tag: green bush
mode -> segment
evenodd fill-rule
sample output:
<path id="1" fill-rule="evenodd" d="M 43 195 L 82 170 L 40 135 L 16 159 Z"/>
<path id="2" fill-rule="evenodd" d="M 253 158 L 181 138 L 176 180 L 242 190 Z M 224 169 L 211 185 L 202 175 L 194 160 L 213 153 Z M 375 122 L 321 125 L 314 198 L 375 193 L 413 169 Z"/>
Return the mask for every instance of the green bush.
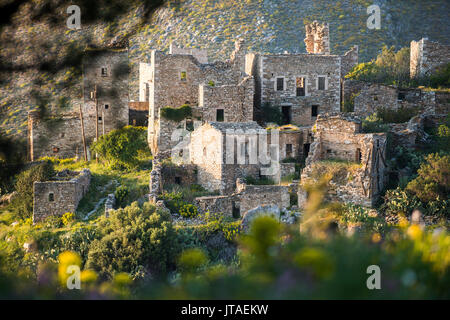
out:
<path id="1" fill-rule="evenodd" d="M 116 188 L 115 192 L 116 206 L 118 207 L 122 207 L 126 204 L 129 194 L 129 189 L 125 186 L 120 186 Z"/>
<path id="2" fill-rule="evenodd" d="M 183 217 L 188 218 L 192 218 L 197 216 L 198 212 L 198 210 L 196 206 L 192 204 L 184 204 L 179 210 L 179 214 Z"/>
<path id="3" fill-rule="evenodd" d="M 410 59 L 410 48 L 403 48 L 396 52 L 394 47 L 390 47 L 384 46 L 381 53 L 378 55 L 376 59 L 369 62 L 358 64 L 360 65 L 355 66 L 351 72 L 344 77 L 350 79 L 381 83 L 391 85 L 407 85 L 410 81 L 410 65 L 409 67 Z"/>
<path id="4" fill-rule="evenodd" d="M 162 107 L 160 113 L 161 111 L 161 116 L 166 119 L 179 122 L 180 121 L 192 116 L 192 109 L 189 105 L 185 104 L 178 108 L 170 107 L 171 106 Z"/>
<path id="5" fill-rule="evenodd" d="M 165 191 L 160 195 L 159 199 L 164 200 L 164 202 L 166 206 L 171 212 L 172 213 L 179 213 L 181 208 L 185 205 L 187 204 L 183 199 L 183 195 L 182 193 L 178 191 L 174 191 L 170 192 Z"/>
<path id="6" fill-rule="evenodd" d="M 108 163 L 111 168 L 132 168 L 138 166 L 138 157 L 141 151 L 148 151 L 147 138 L 147 128 L 143 127 L 126 126 L 120 129 L 114 130 L 107 134 L 100 137 L 98 141 L 93 143 L 91 147 L 93 153 L 98 153 L 102 159 L 103 159 Z"/>
<path id="7" fill-rule="evenodd" d="M 413 210 L 422 208 L 422 204 L 417 197 L 411 195 L 399 188 L 387 191 L 384 197 L 384 203 L 383 207 L 386 212 L 390 214 L 395 214 L 407 215 L 411 214 Z"/>
<path id="8" fill-rule="evenodd" d="M 434 74 L 432 74 L 429 78 L 429 85 L 433 88 L 450 88 L 450 63 L 447 63 L 436 70 Z M 425 85 L 428 83 L 424 83 Z"/>
<path id="9" fill-rule="evenodd" d="M 410 182 L 406 189 L 417 196 L 421 201 L 426 202 L 440 200 L 448 200 L 450 197 L 450 155 L 429 154 L 425 159 L 425 162 L 421 165 L 418 171 L 418 177 Z"/>
<path id="10" fill-rule="evenodd" d="M 15 189 L 19 195 L 14 198 L 11 204 L 11 209 L 19 218 L 24 219 L 31 217 L 33 209 L 33 183 L 36 181 L 46 181 L 53 177 L 55 173 L 52 162 L 45 161 L 37 164 L 28 169 L 23 171 L 17 175 L 15 183 Z"/>
<path id="11" fill-rule="evenodd" d="M 362 131 L 365 133 L 371 133 L 388 132 L 389 130 L 389 126 L 383 122 L 383 118 L 379 117 L 378 113 L 374 113 L 362 121 Z"/>
<path id="12" fill-rule="evenodd" d="M 400 109 L 394 110 L 387 108 L 380 108 L 377 110 L 377 114 L 380 119 L 381 119 L 383 123 L 404 123 L 409 121 L 410 119 L 418 114 L 418 109 L 414 107 L 409 108 L 405 107 L 401 107 Z"/>
<path id="13" fill-rule="evenodd" d="M 164 212 L 156 211 L 154 206 L 149 203 L 144 203 L 141 207 L 135 202 L 129 206 L 112 212 L 109 218 L 103 218 L 100 222 L 99 227 L 99 231 L 102 236 L 99 240 L 95 240 L 91 243 L 88 254 L 87 267 L 96 270 L 102 277 L 112 277 L 115 273 L 124 272 L 130 273 L 141 265 L 153 274 L 157 274 L 166 271 L 167 266 L 174 262 L 174 258 L 177 254 L 176 235 L 174 230 L 170 221 L 170 215 Z"/>

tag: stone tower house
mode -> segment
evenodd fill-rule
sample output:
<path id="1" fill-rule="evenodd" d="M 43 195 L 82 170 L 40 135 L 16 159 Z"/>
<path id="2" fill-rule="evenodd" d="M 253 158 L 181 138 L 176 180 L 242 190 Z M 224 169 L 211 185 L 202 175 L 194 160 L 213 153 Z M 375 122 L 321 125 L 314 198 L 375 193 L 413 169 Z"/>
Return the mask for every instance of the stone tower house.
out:
<path id="1" fill-rule="evenodd" d="M 329 29 L 328 23 L 320 24 L 319 22 L 315 21 L 305 26 L 306 30 L 306 34 L 305 43 L 307 52 L 311 54 L 326 54 L 326 55 L 330 54 Z"/>
<path id="2" fill-rule="evenodd" d="M 87 49 L 83 62 L 83 115 L 85 123 L 85 130 L 89 137 L 95 137 L 96 125 L 96 114 L 95 99 L 93 99 L 92 93 L 97 85 L 98 115 L 99 136 L 112 130 L 128 125 L 129 121 L 128 98 L 128 78 L 129 74 L 128 57 L 128 49 Z"/>

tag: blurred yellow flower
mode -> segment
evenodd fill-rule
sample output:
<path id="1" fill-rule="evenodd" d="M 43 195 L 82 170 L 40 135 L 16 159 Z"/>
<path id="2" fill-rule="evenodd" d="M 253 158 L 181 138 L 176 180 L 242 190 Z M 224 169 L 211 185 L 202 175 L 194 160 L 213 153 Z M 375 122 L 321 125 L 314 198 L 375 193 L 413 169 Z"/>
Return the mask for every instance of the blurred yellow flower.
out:
<path id="1" fill-rule="evenodd" d="M 381 235 L 378 233 L 374 233 L 372 236 L 372 242 L 377 243 L 381 241 Z"/>
<path id="2" fill-rule="evenodd" d="M 96 272 L 92 270 L 85 270 L 81 272 L 80 276 L 81 282 L 86 283 L 92 283 L 96 281 L 98 277 Z"/>
<path id="3" fill-rule="evenodd" d="M 58 260 L 61 265 L 66 265 L 64 266 L 72 265 L 76 265 L 80 266 L 81 264 L 81 258 L 77 253 L 70 251 L 65 251 L 58 256 Z"/>
<path id="4" fill-rule="evenodd" d="M 412 240 L 416 240 L 420 238 L 422 235 L 422 229 L 417 225 L 411 225 L 407 230 L 407 234 Z"/>
<path id="5" fill-rule="evenodd" d="M 127 285 L 131 283 L 132 281 L 131 276 L 130 278 L 129 274 L 122 272 L 123 273 L 119 273 L 114 276 L 114 284 L 119 285 Z"/>

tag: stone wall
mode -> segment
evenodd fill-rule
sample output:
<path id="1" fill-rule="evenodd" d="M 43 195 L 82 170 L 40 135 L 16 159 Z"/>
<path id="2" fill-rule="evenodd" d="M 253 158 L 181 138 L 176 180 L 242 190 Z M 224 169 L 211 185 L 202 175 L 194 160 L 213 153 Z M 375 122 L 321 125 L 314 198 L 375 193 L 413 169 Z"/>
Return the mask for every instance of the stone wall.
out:
<path id="1" fill-rule="evenodd" d="M 244 122 L 253 120 L 254 77 L 247 77 L 238 84 L 215 86 L 217 85 L 212 86 L 207 84 L 203 84 L 199 86 L 199 106 L 202 110 L 202 119 L 205 121 L 220 121 L 217 118 L 217 110 L 222 109 L 224 113 L 223 121 L 228 122 Z"/>
<path id="2" fill-rule="evenodd" d="M 341 77 L 344 78 L 359 62 L 359 48 L 358 46 L 354 46 L 341 57 Z"/>
<path id="3" fill-rule="evenodd" d="M 139 101 L 143 102 L 147 102 L 149 101 L 150 89 L 150 85 L 152 77 L 152 71 L 151 64 L 147 63 L 139 63 Z"/>
<path id="4" fill-rule="evenodd" d="M 197 169 L 196 165 L 191 165 L 187 164 L 179 165 L 172 164 L 168 165 L 164 163 L 161 167 L 161 182 L 163 190 L 170 185 L 179 185 L 184 187 L 188 187 L 194 184 L 197 184 Z"/>
<path id="5" fill-rule="evenodd" d="M 428 76 L 434 72 L 441 66 L 450 62 L 450 47 L 439 43 L 428 40 L 428 38 L 423 38 L 418 41 L 412 41 L 410 48 L 410 74 L 411 78 L 414 78 Z"/>
<path id="6" fill-rule="evenodd" d="M 72 113 L 61 115 L 57 118 L 42 120 L 37 111 L 30 111 L 28 117 L 28 143 L 30 160 L 34 161 L 46 156 L 60 158 L 67 158 L 71 157 L 84 158 L 84 153 L 81 130 L 81 121 L 78 113 Z"/>
<path id="7" fill-rule="evenodd" d="M 204 197 L 199 197 L 194 200 L 194 204 L 198 209 L 199 214 L 211 213 L 221 213 L 226 216 L 233 216 L 233 202 L 235 207 L 237 204 L 233 196 L 206 196 Z"/>
<path id="8" fill-rule="evenodd" d="M 243 162 L 238 164 L 237 154 L 241 152 L 241 147 L 247 142 L 249 147 L 250 139 L 257 130 L 263 129 L 254 122 L 236 123 L 216 122 L 211 122 L 205 124 L 196 130 L 191 134 L 190 149 L 191 163 L 196 164 L 198 169 L 198 183 L 206 189 L 210 191 L 217 191 L 224 195 L 234 191 L 235 185 L 236 178 L 243 178 L 247 176 L 251 176 L 255 177 L 259 176 L 260 165 L 256 163 L 252 165 L 249 160 L 249 153 L 243 154 Z M 226 133 L 234 133 L 232 137 L 234 144 L 233 150 L 234 155 L 227 159 Z M 239 141 L 236 139 L 239 135 Z"/>
<path id="9" fill-rule="evenodd" d="M 276 204 L 280 209 L 287 208 L 290 206 L 289 186 L 269 185 L 247 185 L 241 181 L 237 181 L 237 196 L 239 200 L 239 205 L 241 216 L 250 210 L 259 206 L 270 205 Z"/>
<path id="10" fill-rule="evenodd" d="M 390 109 L 394 111 L 403 108 L 415 108 L 420 112 L 432 114 L 436 112 L 437 104 L 435 96 L 439 93 L 432 91 L 428 91 L 412 88 L 399 88 L 394 86 L 390 86 L 362 81 L 352 80 L 345 80 L 343 86 L 343 91 L 344 103 L 351 103 L 353 99 L 353 105 L 355 114 L 363 118 L 367 117 L 375 112 L 380 108 Z"/>
<path id="11" fill-rule="evenodd" d="M 448 115 L 450 112 L 450 93 L 446 92 L 436 92 L 435 95 L 435 99 L 436 103 L 435 112 L 437 114 L 444 115 Z"/>
<path id="12" fill-rule="evenodd" d="M 380 108 L 388 108 L 393 110 L 397 110 L 399 106 L 398 101 L 398 90 L 396 87 L 379 84 L 371 83 L 364 83 L 361 89 L 358 94 L 354 97 L 354 112 L 358 115 L 364 118 L 374 113 Z"/>
<path id="13" fill-rule="evenodd" d="M 92 173 L 87 169 L 83 169 L 79 174 L 69 180 L 38 182 L 34 182 L 33 187 L 33 223 L 39 222 L 52 215 L 57 216 L 61 216 L 67 212 L 75 212 L 80 201 L 88 190 Z"/>
<path id="14" fill-rule="evenodd" d="M 261 104 L 268 103 L 283 110 L 283 106 L 290 107 L 290 123 L 302 126 L 312 125 L 316 117 L 313 110 L 317 105 L 317 113 L 336 112 L 340 111 L 340 89 L 341 67 L 341 60 L 340 56 L 324 55 L 298 54 L 273 54 L 258 56 L 259 60 L 257 63 L 261 68 L 256 68 L 255 81 L 261 85 Z M 305 78 L 305 96 L 297 96 L 297 84 L 300 83 L 300 78 Z M 318 85 L 319 81 L 319 77 L 325 77 L 325 85 L 324 90 L 319 90 Z M 282 78 L 283 83 L 282 90 L 278 90 L 277 83 L 277 78 Z"/>
<path id="15" fill-rule="evenodd" d="M 169 54 L 191 55 L 195 58 L 201 63 L 203 64 L 207 64 L 208 62 L 208 55 L 207 50 L 203 49 L 191 48 L 184 48 L 178 47 L 173 41 L 170 45 L 169 50 Z"/>
<path id="16" fill-rule="evenodd" d="M 306 161 L 306 166 L 302 172 L 301 177 L 302 184 L 299 189 L 298 201 L 300 206 L 304 206 L 307 196 L 304 186 L 309 182 L 316 182 L 315 171 L 318 165 L 327 166 L 332 165 L 326 162 L 322 163 L 323 160 L 342 161 L 347 161 L 349 168 L 347 176 L 342 179 L 334 178 L 330 181 L 326 193 L 325 199 L 329 201 L 337 201 L 350 202 L 366 206 L 373 206 L 380 195 L 386 183 L 386 134 L 361 134 L 361 121 L 357 118 L 337 114 L 335 115 L 327 115 L 318 118 L 315 125 L 314 142 L 311 146 L 311 151 Z"/>
<path id="17" fill-rule="evenodd" d="M 198 208 L 200 213 L 203 214 L 207 212 L 214 213 L 221 213 L 227 216 L 232 216 L 236 218 L 242 217 L 247 211 L 262 205 L 276 205 L 281 209 L 290 207 L 290 202 L 289 187 L 285 186 L 271 185 L 248 185 L 242 182 L 242 179 L 237 179 L 236 184 L 236 191 L 228 196 L 218 196 L 200 197 L 195 199 L 195 204 Z"/>

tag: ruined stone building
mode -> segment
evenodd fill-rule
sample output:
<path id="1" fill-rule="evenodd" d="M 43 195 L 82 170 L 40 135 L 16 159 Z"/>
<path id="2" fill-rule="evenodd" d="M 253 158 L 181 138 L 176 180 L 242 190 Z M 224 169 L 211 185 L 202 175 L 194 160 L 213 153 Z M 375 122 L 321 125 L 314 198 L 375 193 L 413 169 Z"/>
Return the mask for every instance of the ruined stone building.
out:
<path id="1" fill-rule="evenodd" d="M 386 181 L 386 133 L 374 133 L 366 134 L 362 133 L 361 119 L 341 114 L 331 114 L 318 117 L 314 129 L 314 141 L 306 161 L 306 165 L 301 174 L 302 187 L 299 188 L 298 200 L 299 206 L 304 205 L 307 199 L 307 184 L 311 182 L 317 182 L 327 173 L 331 175 L 325 197 L 327 201 L 336 201 L 349 202 L 369 207 L 373 206 L 383 189 Z"/>
<path id="2" fill-rule="evenodd" d="M 410 47 L 410 74 L 411 78 L 414 78 L 428 76 L 434 72 L 440 67 L 446 64 L 450 63 L 450 46 L 444 45 L 437 42 L 430 41 L 428 38 L 423 38 L 418 41 L 412 41 Z"/>
<path id="3" fill-rule="evenodd" d="M 94 140 L 98 131 L 98 135 L 107 134 L 112 130 L 117 129 L 129 124 L 128 87 L 128 49 L 86 49 L 83 61 L 83 85 L 82 112 L 85 137 L 88 147 Z M 48 116 L 42 117 L 39 111 L 30 111 L 28 119 L 28 134 L 29 158 L 33 161 L 45 156 L 51 156 L 59 158 L 74 157 L 82 157 L 84 152 L 82 139 L 81 120 L 79 110 L 79 105 L 73 105 L 71 110 L 60 112 L 53 112 Z M 96 98 L 98 108 L 96 109 Z"/>
<path id="4" fill-rule="evenodd" d="M 34 182 L 33 187 L 33 223 L 39 222 L 50 216 L 57 216 L 59 217 L 68 212 L 75 213 L 76 210 L 80 201 L 87 192 L 90 184 L 91 174 L 88 169 L 84 169 L 80 172 L 68 171 L 63 171 L 57 174 L 51 181 L 39 182 Z"/>
<path id="5" fill-rule="evenodd" d="M 343 85 L 344 101 L 351 104 L 355 113 L 362 118 L 364 118 L 376 112 L 381 109 L 385 109 L 395 111 L 404 108 L 415 108 L 419 112 L 427 114 L 446 115 L 450 110 L 450 104 L 448 98 L 450 95 L 448 92 L 426 90 L 418 88 L 401 88 L 394 86 L 355 80 L 345 80 Z"/>
<path id="6" fill-rule="evenodd" d="M 316 21 L 306 26 L 306 37 L 305 42 L 307 49 L 307 54 L 256 54 L 252 53 L 247 55 L 246 66 L 247 72 L 255 77 L 255 109 L 259 111 L 266 104 L 279 107 L 283 115 L 283 120 L 285 124 L 291 123 L 300 126 L 309 126 L 313 124 L 318 114 L 329 112 L 339 112 L 341 104 L 341 83 L 343 78 L 358 62 L 358 48 L 354 47 L 343 56 L 330 54 L 329 43 L 329 29 L 327 24 L 321 25 Z"/>
<path id="7" fill-rule="evenodd" d="M 171 123 L 169 119 L 164 119 L 160 113 L 162 108 L 167 107 L 177 108 L 183 105 L 189 105 L 195 109 L 197 120 L 234 122 L 239 121 L 253 121 L 253 101 L 254 89 L 253 78 L 246 75 L 244 65 L 245 53 L 238 41 L 230 59 L 225 62 L 207 63 L 204 51 L 177 48 L 172 46 L 169 55 L 157 50 L 152 51 L 149 65 L 140 67 L 143 72 L 140 92 L 146 100 L 148 96 L 149 106 L 149 119 L 148 136 L 149 144 L 153 154 L 159 153 L 163 154 L 173 147 L 171 140 L 174 129 L 186 126 L 186 120 L 190 121 L 194 119 L 186 119 L 177 124 Z"/>
<path id="8" fill-rule="evenodd" d="M 208 122 L 193 132 L 191 136 L 191 142 L 189 147 L 191 163 L 197 165 L 198 171 L 198 183 L 208 190 L 213 191 L 217 191 L 221 194 L 226 194 L 232 192 L 235 188 L 236 178 L 244 178 L 248 176 L 258 177 L 260 173 L 260 166 L 256 154 L 249 153 L 256 150 L 251 144 L 257 145 L 256 137 L 257 131 L 265 130 L 255 122 L 228 123 L 224 122 Z M 231 146 L 226 145 L 231 142 Z M 228 135 L 228 141 L 226 135 Z"/>

